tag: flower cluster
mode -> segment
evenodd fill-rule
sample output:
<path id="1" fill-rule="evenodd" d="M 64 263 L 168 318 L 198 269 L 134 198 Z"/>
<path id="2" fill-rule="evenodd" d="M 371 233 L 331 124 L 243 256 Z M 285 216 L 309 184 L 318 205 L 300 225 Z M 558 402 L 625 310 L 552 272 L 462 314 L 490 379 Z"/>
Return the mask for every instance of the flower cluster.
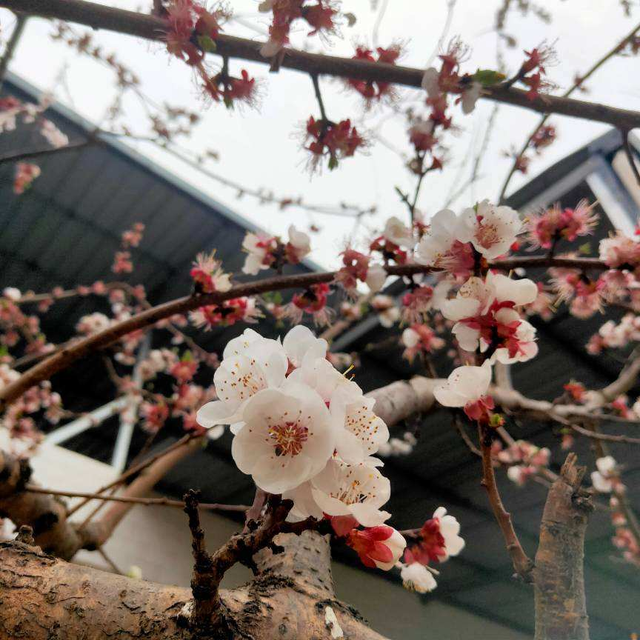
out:
<path id="1" fill-rule="evenodd" d="M 387 82 L 347 79 L 347 86 L 360 94 L 364 100 L 366 108 L 369 109 L 374 105 L 384 101 L 391 102 L 395 100 L 395 93 L 393 85 Z M 400 44 L 394 44 L 386 48 L 380 47 L 376 47 L 375 51 L 363 46 L 357 46 L 353 59 L 395 65 L 402 53 L 402 48 Z"/>
<path id="2" fill-rule="evenodd" d="M 421 593 L 432 591 L 437 585 L 433 574 L 437 573 L 429 567 L 429 563 L 444 562 L 451 557 L 456 556 L 462 551 L 465 545 L 464 539 L 459 535 L 460 525 L 456 518 L 447 514 L 446 508 L 440 507 L 435 512 L 432 518 L 426 521 L 422 527 L 411 537 L 404 554 L 404 564 L 401 564 L 401 576 L 404 588 Z"/>
<path id="3" fill-rule="evenodd" d="M 424 324 L 419 324 L 415 323 L 403 331 L 401 339 L 405 349 L 402 356 L 412 363 L 416 356 L 429 354 L 441 348 L 445 345 L 445 341 L 437 335 L 431 328 Z"/>
<path id="4" fill-rule="evenodd" d="M 41 170 L 39 166 L 32 163 L 18 162 L 15 168 L 15 173 L 13 187 L 13 191 L 16 195 L 20 195 L 30 188 L 34 180 L 40 176 Z"/>
<path id="5" fill-rule="evenodd" d="M 285 243 L 278 237 L 260 233 L 247 232 L 242 247 L 247 254 L 243 268 L 243 273 L 257 275 L 259 271 L 273 268 L 280 271 L 285 264 L 297 264 L 311 252 L 310 237 L 306 233 L 299 231 L 292 223 L 288 230 L 288 239 Z"/>
<path id="6" fill-rule="evenodd" d="M 555 63 L 556 57 L 556 53 L 552 46 L 543 43 L 530 51 L 525 51 L 526 58 L 520 69 L 517 76 L 517 80 L 528 87 L 527 96 L 529 100 L 533 100 L 539 97 L 540 93 L 547 92 L 555 86 L 546 77 L 547 67 Z"/>
<path id="7" fill-rule="evenodd" d="M 337 3 L 331 0 L 317 0 L 312 3 L 307 3 L 303 0 L 263 0 L 259 6 L 261 12 L 272 12 L 273 16 L 269 31 L 269 39 L 261 49 L 261 54 L 266 57 L 274 57 L 289 41 L 289 36 L 293 22 L 300 19 L 305 21 L 312 29 L 308 35 L 320 34 L 327 36 L 336 32 L 339 13 Z"/>
<path id="8" fill-rule="evenodd" d="M 337 533 L 346 538 L 367 565 L 389 568 L 398 560 L 404 548 L 404 540 L 391 528 L 383 524 L 391 515 L 381 509 L 390 497 L 390 483 L 378 470 L 382 463 L 373 456 L 389 436 L 385 423 L 372 411 L 374 401 L 365 397 L 357 384 L 339 373 L 326 359 L 327 343 L 300 325 L 290 330 L 282 342 L 264 338 L 250 329 L 228 343 L 214 378 L 218 400 L 202 406 L 197 415 L 198 421 L 205 429 L 228 423 L 233 434 L 232 455 L 239 469 L 252 477 L 257 486 L 269 493 L 280 494 L 294 503 L 288 518 L 293 520 L 330 517 Z"/>
<path id="9" fill-rule="evenodd" d="M 548 448 L 540 448 L 524 440 L 518 440 L 507 448 L 503 449 L 501 443 L 497 441 L 493 443 L 491 452 L 495 464 L 507 466 L 507 477 L 519 486 L 524 486 L 528 479 L 538 473 L 541 467 L 548 466 L 550 458 L 550 452 Z"/>
<path id="10" fill-rule="evenodd" d="M 603 349 L 621 348 L 626 346 L 630 343 L 640 341 L 640 319 L 636 314 L 629 313 L 624 315 L 618 324 L 612 320 L 605 322 L 599 329 L 598 333 L 591 337 L 587 345 L 587 350 L 590 354 L 595 355 L 601 353 Z"/>
<path id="11" fill-rule="evenodd" d="M 408 256 L 407 249 L 411 249 L 415 245 L 415 241 L 412 230 L 408 227 L 397 217 L 393 216 L 386 221 L 382 234 L 374 239 L 371 243 L 369 248 L 371 252 L 378 252 L 386 263 L 394 261 L 397 264 L 403 264 L 407 262 Z"/>
<path id="12" fill-rule="evenodd" d="M 169 53 L 183 60 L 190 66 L 196 66 L 202 62 L 206 51 L 215 50 L 215 41 L 221 32 L 221 22 L 229 16 L 224 9 L 219 7 L 213 11 L 208 10 L 195 0 L 170 0 L 166 7 L 166 11 L 169 28 L 165 37 Z"/>
<path id="13" fill-rule="evenodd" d="M 382 265 L 376 264 L 371 264 L 371 256 L 366 255 L 348 246 L 341 254 L 343 265 L 337 273 L 336 280 L 353 300 L 357 295 L 356 287 L 359 281 L 365 283 L 372 292 L 377 292 L 383 287 L 387 277 L 386 271 Z"/>
<path id="14" fill-rule="evenodd" d="M 304 292 L 293 295 L 291 302 L 284 307 L 284 317 L 288 318 L 292 323 L 296 324 L 301 322 L 305 313 L 312 316 L 315 324 L 319 326 L 324 326 L 330 324 L 334 315 L 334 310 L 327 306 L 329 296 L 331 292 L 330 286 L 324 282 L 319 284 L 309 286 Z"/>
<path id="15" fill-rule="evenodd" d="M 517 212 L 507 206 L 495 206 L 484 200 L 474 207 L 465 209 L 459 217 L 452 210 L 442 210 L 434 215 L 426 232 L 421 239 L 417 249 L 416 261 L 421 264 L 441 268 L 458 277 L 467 277 L 473 270 L 478 254 L 486 260 L 492 260 L 507 253 L 521 230 L 522 225 Z"/>
<path id="16" fill-rule="evenodd" d="M 207 305 L 199 308 L 191 312 L 189 316 L 191 321 L 194 326 L 208 331 L 214 327 L 223 326 L 231 326 L 238 322 L 254 323 L 263 315 L 256 305 L 254 298 L 246 297 L 241 297 L 228 300 L 219 305 Z"/>
<path id="17" fill-rule="evenodd" d="M 305 149 L 311 153 L 309 167 L 312 172 L 320 169 L 324 159 L 328 160 L 327 167 L 332 171 L 339 166 L 339 162 L 345 158 L 353 156 L 356 151 L 366 146 L 366 142 L 348 118 L 336 123 L 323 118 L 316 120 L 312 115 L 306 123 L 305 134 Z"/>
<path id="18" fill-rule="evenodd" d="M 223 272 L 220 262 L 215 259 L 215 251 L 209 254 L 205 253 L 198 254 L 191 270 L 190 275 L 193 280 L 197 293 L 203 293 L 224 292 L 231 289 L 230 275 Z"/>
<path id="19" fill-rule="evenodd" d="M 535 283 L 529 279 L 513 280 L 506 276 L 488 271 L 486 278 L 472 277 L 460 288 L 455 299 L 449 300 L 444 303 L 441 309 L 444 317 L 455 322 L 452 331 L 463 350 L 474 352 L 478 349 L 488 357 L 491 362 L 497 361 L 507 364 L 526 361 L 537 355 L 536 332 L 534 327 L 520 316 L 517 307 L 533 302 L 538 297 L 538 289 Z"/>
<path id="20" fill-rule="evenodd" d="M 255 78 L 250 77 L 246 70 L 241 70 L 240 78 L 232 76 L 225 69 L 210 77 L 202 73 L 203 87 L 205 94 L 215 102 L 221 102 L 228 108 L 233 108 L 238 104 L 253 107 L 257 105 L 258 101 L 258 88 Z"/>
<path id="21" fill-rule="evenodd" d="M 598 493 L 622 493 L 626 490 L 620 478 L 620 473 L 617 462 L 612 456 L 609 455 L 596 459 L 596 466 L 597 470 L 591 473 L 591 479 L 593 487 Z"/>
<path id="22" fill-rule="evenodd" d="M 539 213 L 529 215 L 527 222 L 527 238 L 533 247 L 548 249 L 552 248 L 557 241 L 562 239 L 570 242 L 593 233 L 598 221 L 598 216 L 593 210 L 595 203 L 590 205 L 587 200 L 583 198 L 575 208 L 563 208 L 558 204 Z"/>

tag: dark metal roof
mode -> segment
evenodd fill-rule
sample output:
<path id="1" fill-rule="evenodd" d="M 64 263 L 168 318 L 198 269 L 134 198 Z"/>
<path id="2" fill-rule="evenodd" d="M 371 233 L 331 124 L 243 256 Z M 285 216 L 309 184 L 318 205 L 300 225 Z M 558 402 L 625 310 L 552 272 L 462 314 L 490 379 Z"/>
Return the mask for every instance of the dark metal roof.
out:
<path id="1" fill-rule="evenodd" d="M 134 222 L 142 221 L 148 226 L 137 259 L 136 282 L 143 281 L 154 304 L 189 292 L 188 267 L 197 252 L 216 248 L 228 271 L 239 271 L 242 259 L 239 248 L 248 224 L 224 206 L 203 195 L 122 144 L 109 140 L 102 145 L 51 156 L 39 162 L 43 174 L 23 197 L 14 197 L 11 187 L 13 167 L 0 164 L 0 288 L 11 285 L 38 291 L 108 278 L 120 234 Z M 387 459 L 385 469 L 393 488 L 390 510 L 399 529 L 417 525 L 442 504 L 460 519 L 467 545 L 463 554 L 444 565 L 438 589 L 424 600 L 440 599 L 529 634 L 533 625 L 533 596 L 530 588 L 515 581 L 503 543 L 479 482 L 479 464 L 451 427 L 448 415 L 438 412 L 423 419 L 418 446 L 409 456 Z M 593 639 L 619 640 L 637 628 L 638 620 L 634 606 L 640 595 L 639 572 L 614 557 L 608 513 L 595 512 L 588 530 L 586 578 Z M 579 379 L 596 388 L 609 382 L 619 365 L 584 355 L 582 347 L 600 321 L 580 322 L 561 313 L 553 322 L 538 325 L 543 336 L 540 355 L 523 367 L 513 367 L 515 387 L 531 397 L 555 397 L 569 378 Z M 587 178 L 595 171 L 620 195 L 621 185 L 609 166 L 621 143 L 614 131 L 598 139 L 541 174 L 508 199 L 513 206 L 524 207 L 547 198 L 570 204 L 591 193 Z M 164 482 L 162 490 L 179 496 L 189 487 L 201 488 L 207 500 L 225 502 L 251 500 L 252 482 L 238 472 L 230 457 L 230 439 L 227 434 L 188 462 L 177 467 Z M 365 391 L 413 374 L 396 349 L 366 349 L 390 337 L 374 320 L 366 320 L 339 339 L 336 348 L 362 352 L 362 365 L 355 373 Z M 535 484 L 521 490 L 501 475 L 499 485 L 528 552 L 534 554 L 546 489 Z M 57 378 L 57 384 L 77 391 L 78 403 L 84 397 L 85 408 L 93 408 L 109 398 L 99 361 L 88 359 Z M 67 336 L 78 317 L 95 308 L 95 300 L 57 303 L 45 318 L 45 329 L 55 340 Z M 78 450 L 99 459 L 108 459 L 118 425 L 112 421 L 68 443 Z M 531 438 L 538 444 L 554 446 L 553 468 L 557 469 L 563 458 L 550 425 L 511 423 L 507 426 L 514 437 Z M 48 115 L 71 137 L 80 136 L 90 125 L 58 105 Z M 615 448 L 615 456 L 627 465 L 629 486 L 640 479 L 640 465 L 632 450 Z M 218 350 L 243 327 L 210 332 L 205 347 Z M 26 99 L 36 95 L 32 87 L 11 75 L 4 89 Z M 19 133 L 0 136 L 0 153 L 26 145 L 27 141 Z M 587 441 L 578 441 L 576 448 L 582 461 L 592 460 Z M 340 559 L 353 562 L 349 553 L 338 549 Z M 635 217 L 628 193 L 623 205 Z M 640 510 L 638 495 L 630 495 L 635 507 Z"/>

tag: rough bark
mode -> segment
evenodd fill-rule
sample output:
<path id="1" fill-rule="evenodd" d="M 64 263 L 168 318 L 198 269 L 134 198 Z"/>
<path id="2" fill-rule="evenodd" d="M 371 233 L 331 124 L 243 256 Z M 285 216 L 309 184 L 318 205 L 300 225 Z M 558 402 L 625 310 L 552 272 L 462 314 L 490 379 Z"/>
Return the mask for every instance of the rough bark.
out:
<path id="1" fill-rule="evenodd" d="M 68 560 L 84 545 L 85 539 L 67 519 L 65 504 L 59 499 L 46 495 L 21 491 L 32 473 L 27 464 L 0 450 L 0 517 L 8 517 L 18 528 L 24 525 L 32 527 L 36 544 L 49 553 Z"/>
<path id="2" fill-rule="evenodd" d="M 39 640 L 85 639 L 98 640 L 104 638 L 162 640 L 185 640 L 195 637 L 186 626 L 191 594 L 189 590 L 135 580 L 67 563 L 44 554 L 36 548 L 17 542 L 0 544 L 0 638 Z M 346 638 L 353 640 L 385 640 L 382 636 L 369 629 L 355 610 L 335 600 L 328 567 L 328 543 L 316 533 L 307 532 L 299 538 L 281 537 L 278 541 L 291 550 L 275 556 L 268 550 L 257 561 L 263 572 L 245 587 L 220 593 L 231 623 L 230 630 L 213 637 L 227 640 L 246 639 L 275 640 L 332 638 L 325 622 L 326 606 L 333 609 Z"/>
<path id="3" fill-rule="evenodd" d="M 32 526 L 36 544 L 47 553 L 69 560 L 81 549 L 95 549 L 107 541 L 116 527 L 132 507 L 133 503 L 114 503 L 101 518 L 90 523 L 83 528 L 67 519 L 67 509 L 63 501 L 55 496 L 31 492 L 23 490 L 31 474 L 28 464 L 0 450 L 0 517 L 7 517 L 18 527 L 25 525 Z M 148 467 L 124 490 L 123 495 L 130 497 L 144 497 L 166 473 L 181 460 L 198 450 L 202 445 L 202 438 L 196 438 L 171 451 Z"/>
<path id="4" fill-rule="evenodd" d="M 576 454 L 570 454 L 562 469 L 559 477 L 550 490 L 543 514 L 539 546 L 535 560 L 534 578 L 536 623 L 535 640 L 589 640 L 589 627 L 586 603 L 583 566 L 584 562 L 584 541 L 588 518 L 593 506 L 588 495 L 579 488 L 586 468 L 576 466 Z"/>

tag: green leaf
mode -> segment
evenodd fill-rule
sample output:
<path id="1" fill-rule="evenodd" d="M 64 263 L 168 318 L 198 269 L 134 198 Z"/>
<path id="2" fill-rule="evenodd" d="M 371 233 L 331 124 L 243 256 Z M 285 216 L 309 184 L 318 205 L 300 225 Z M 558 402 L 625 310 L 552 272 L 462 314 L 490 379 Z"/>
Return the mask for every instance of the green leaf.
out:
<path id="1" fill-rule="evenodd" d="M 212 53 L 216 52 L 217 48 L 216 44 L 214 40 L 208 36 L 204 35 L 201 35 L 197 37 L 199 47 L 205 52 Z"/>
<path id="2" fill-rule="evenodd" d="M 590 242 L 587 242 L 579 246 L 579 252 L 584 255 L 589 255 L 591 252 L 591 247 Z"/>
<path id="3" fill-rule="evenodd" d="M 329 160 L 328 166 L 329 170 L 333 170 L 338 167 L 338 160 L 335 156 L 331 156 Z"/>
<path id="4" fill-rule="evenodd" d="M 503 74 L 493 70 L 489 69 L 478 69 L 472 77 L 473 80 L 480 83 L 485 87 L 496 85 L 505 80 L 506 76 Z"/>

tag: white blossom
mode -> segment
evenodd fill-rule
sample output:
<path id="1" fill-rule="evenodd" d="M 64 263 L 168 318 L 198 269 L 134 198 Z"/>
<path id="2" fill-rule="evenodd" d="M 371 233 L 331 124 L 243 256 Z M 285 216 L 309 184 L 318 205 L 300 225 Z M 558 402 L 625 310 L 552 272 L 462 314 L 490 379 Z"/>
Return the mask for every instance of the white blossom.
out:
<path id="1" fill-rule="evenodd" d="M 438 586 L 434 576 L 426 567 L 419 563 L 415 562 L 407 565 L 403 563 L 401 571 L 401 577 L 404 588 L 419 593 L 427 593 L 432 591 Z"/>
<path id="2" fill-rule="evenodd" d="M 386 240 L 401 247 L 408 248 L 412 248 L 415 243 L 411 229 L 406 226 L 401 220 L 394 216 L 387 220 L 382 234 Z"/>
<path id="3" fill-rule="evenodd" d="M 489 260 L 494 259 L 508 252 L 521 230 L 522 223 L 517 212 L 508 206 L 494 206 L 485 199 L 473 208 L 469 208 L 463 211 L 457 231 L 457 239 L 463 242 L 471 242 L 476 250 Z"/>
<path id="4" fill-rule="evenodd" d="M 287 381 L 278 389 L 264 389 L 255 394 L 245 405 L 242 412 L 243 427 L 235 434 L 232 444 L 232 453 L 235 463 L 242 472 L 251 475 L 257 486 L 269 493 L 279 494 L 293 489 L 318 474 L 325 466 L 335 447 L 335 432 L 328 409 L 318 394 L 308 386 Z"/>
<path id="5" fill-rule="evenodd" d="M 488 361 L 481 366 L 464 366 L 456 368 L 448 377 L 447 382 L 434 388 L 434 396 L 441 405 L 448 407 L 463 407 L 467 404 L 475 402 L 486 395 L 491 381 L 492 370 Z"/>

